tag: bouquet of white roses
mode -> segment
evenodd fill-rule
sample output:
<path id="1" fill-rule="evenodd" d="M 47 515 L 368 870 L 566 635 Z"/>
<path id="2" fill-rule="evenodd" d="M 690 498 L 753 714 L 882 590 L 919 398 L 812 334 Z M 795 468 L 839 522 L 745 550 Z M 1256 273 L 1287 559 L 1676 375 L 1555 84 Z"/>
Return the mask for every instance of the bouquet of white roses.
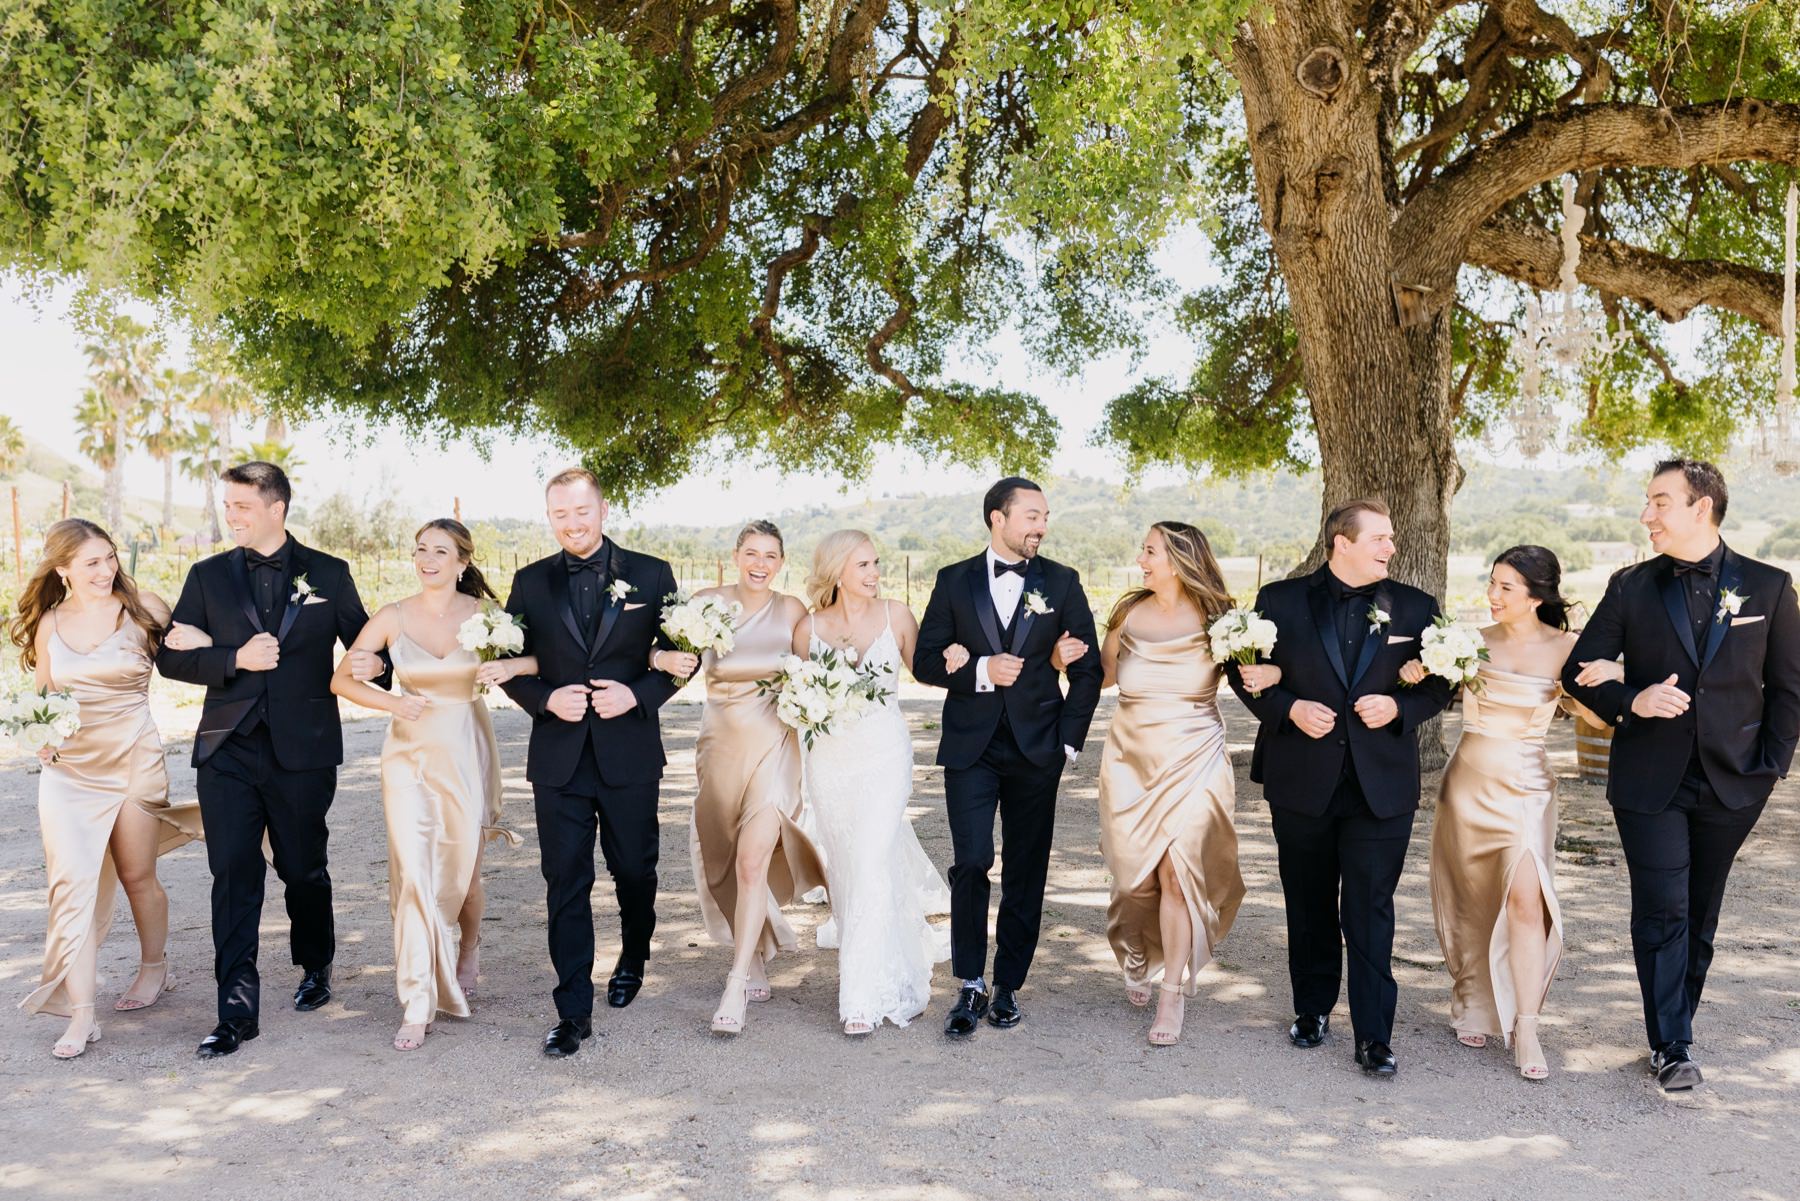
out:
<path id="1" fill-rule="evenodd" d="M 882 699 L 883 686 L 874 670 L 857 666 L 855 651 L 827 649 L 808 659 L 792 654 L 784 656 L 776 676 L 758 682 L 759 692 L 777 694 L 777 715 L 784 724 L 799 731 L 808 747 L 818 736 L 831 733 L 833 722 L 854 722 Z"/>
<path id="2" fill-rule="evenodd" d="M 54 751 L 80 729 L 79 705 L 71 692 L 38 687 L 28 681 L 18 685 L 0 700 L 0 728 L 25 750 L 34 754 L 47 747 Z"/>
<path id="3" fill-rule="evenodd" d="M 1467 684 L 1473 692 L 1480 692 L 1479 665 L 1489 659 L 1489 652 L 1478 630 L 1471 626 L 1455 623 L 1447 616 L 1441 615 L 1436 618 L 1433 626 L 1422 633 L 1420 639 L 1420 659 L 1427 673 L 1445 678 L 1454 685 Z"/>
<path id="4" fill-rule="evenodd" d="M 719 656 L 728 655 L 735 645 L 735 625 L 742 612 L 742 605 L 735 602 L 728 603 L 718 596 L 692 597 L 680 590 L 665 597 L 661 613 L 662 631 L 670 637 L 680 651 L 699 656 L 710 650 Z"/>
<path id="5" fill-rule="evenodd" d="M 1220 662 L 1230 660 L 1242 665 L 1254 664 L 1259 656 L 1273 651 L 1277 638 L 1277 625 L 1253 609 L 1233 607 L 1214 620 L 1207 632 L 1213 658 Z"/>
<path id="6" fill-rule="evenodd" d="M 496 604 L 489 603 L 483 606 L 458 628 L 458 643 L 466 650 L 476 654 L 482 662 L 518 655 L 524 648 L 524 624 L 522 619 L 508 612 Z M 487 685 L 479 685 L 479 692 L 487 693 Z"/>

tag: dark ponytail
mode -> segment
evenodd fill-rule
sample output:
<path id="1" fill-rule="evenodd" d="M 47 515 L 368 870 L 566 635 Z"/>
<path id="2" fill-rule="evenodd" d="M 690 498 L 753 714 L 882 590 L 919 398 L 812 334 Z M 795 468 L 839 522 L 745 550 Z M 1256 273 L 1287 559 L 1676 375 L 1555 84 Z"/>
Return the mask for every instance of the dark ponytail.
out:
<path id="1" fill-rule="evenodd" d="M 1562 568 L 1554 552 L 1543 546 L 1524 544 L 1505 549 L 1494 560 L 1495 567 L 1503 564 L 1513 569 L 1525 580 L 1529 595 L 1540 602 L 1536 617 L 1541 623 L 1559 630 L 1568 631 L 1570 603 L 1560 592 Z"/>
<path id="2" fill-rule="evenodd" d="M 457 592 L 479 599 L 499 599 L 473 560 L 474 546 L 471 534 L 463 524 L 451 518 L 439 518 L 426 522 L 415 534 L 415 541 L 427 530 L 439 530 L 451 539 L 462 564 L 455 586 Z"/>

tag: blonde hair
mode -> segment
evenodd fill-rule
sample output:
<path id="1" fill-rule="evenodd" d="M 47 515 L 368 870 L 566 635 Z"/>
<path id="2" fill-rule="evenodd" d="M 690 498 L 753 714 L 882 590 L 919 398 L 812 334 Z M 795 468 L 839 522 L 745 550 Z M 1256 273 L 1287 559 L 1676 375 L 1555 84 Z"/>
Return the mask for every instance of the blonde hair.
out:
<path id="1" fill-rule="evenodd" d="M 37 665 L 35 639 L 41 622 L 70 592 L 57 568 L 67 568 L 83 544 L 95 538 L 105 542 L 117 554 L 117 544 L 101 526 L 81 518 L 68 518 L 53 524 L 46 533 L 43 555 L 17 600 L 17 614 L 11 622 L 9 632 L 12 643 L 19 649 L 22 666 L 29 671 Z M 111 592 L 121 604 L 123 618 L 134 622 L 142 631 L 148 653 L 154 656 L 160 645 L 163 628 L 141 599 L 138 589 L 122 563 L 117 563 Z"/>
<path id="2" fill-rule="evenodd" d="M 806 603 L 814 611 L 825 609 L 835 602 L 838 590 L 838 582 L 857 548 L 866 543 L 873 546 L 873 540 L 866 532 L 856 529 L 841 529 L 827 534 L 815 548 L 811 569 L 804 586 Z"/>
<path id="3" fill-rule="evenodd" d="M 1168 560 L 1179 585 L 1208 624 L 1232 607 L 1233 599 L 1224 582 L 1221 570 L 1204 533 L 1193 525 L 1176 521 L 1158 521 L 1150 527 L 1162 535 Z M 1109 630 L 1119 628 L 1130 611 L 1154 594 L 1147 588 L 1140 588 L 1122 596 L 1111 611 L 1106 623 Z"/>

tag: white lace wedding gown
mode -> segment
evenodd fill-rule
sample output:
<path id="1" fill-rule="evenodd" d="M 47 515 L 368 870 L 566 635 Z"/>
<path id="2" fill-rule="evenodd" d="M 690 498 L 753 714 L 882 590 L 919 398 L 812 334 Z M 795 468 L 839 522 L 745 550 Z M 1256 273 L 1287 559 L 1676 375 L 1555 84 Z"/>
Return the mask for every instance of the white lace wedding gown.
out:
<path id="1" fill-rule="evenodd" d="M 885 691 L 884 702 L 851 725 L 816 739 L 804 755 L 804 790 L 825 862 L 833 918 L 819 930 L 818 945 L 839 948 L 841 1021 L 877 1027 L 885 1020 L 902 1027 L 928 1007 L 933 964 L 949 957 L 949 929 L 931 925 L 926 915 L 949 912 L 948 886 L 921 847 L 906 814 L 912 791 L 912 740 L 898 701 L 899 651 L 890 625 L 866 651 L 863 662 L 878 667 Z M 829 645 L 812 635 L 811 646 L 815 654 Z"/>

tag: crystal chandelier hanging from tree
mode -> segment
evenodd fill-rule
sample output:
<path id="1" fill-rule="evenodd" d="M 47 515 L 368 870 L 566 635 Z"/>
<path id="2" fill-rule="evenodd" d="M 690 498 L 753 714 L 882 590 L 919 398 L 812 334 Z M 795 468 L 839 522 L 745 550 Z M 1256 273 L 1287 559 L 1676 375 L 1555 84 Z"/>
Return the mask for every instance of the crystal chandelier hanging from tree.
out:
<path id="1" fill-rule="evenodd" d="M 1573 378 L 1590 356 L 1604 361 L 1617 347 L 1620 339 L 1609 330 L 1605 314 L 1580 305 L 1577 276 L 1580 254 L 1579 238 L 1588 210 L 1575 201 L 1575 176 L 1565 175 L 1562 182 L 1561 260 L 1558 291 L 1544 304 L 1535 292 L 1527 295 L 1525 317 L 1513 339 L 1511 353 L 1519 369 L 1519 396 L 1510 414 L 1514 445 L 1528 462 L 1550 447 L 1562 430 L 1553 395 L 1543 393 L 1547 375 L 1555 385 Z"/>

